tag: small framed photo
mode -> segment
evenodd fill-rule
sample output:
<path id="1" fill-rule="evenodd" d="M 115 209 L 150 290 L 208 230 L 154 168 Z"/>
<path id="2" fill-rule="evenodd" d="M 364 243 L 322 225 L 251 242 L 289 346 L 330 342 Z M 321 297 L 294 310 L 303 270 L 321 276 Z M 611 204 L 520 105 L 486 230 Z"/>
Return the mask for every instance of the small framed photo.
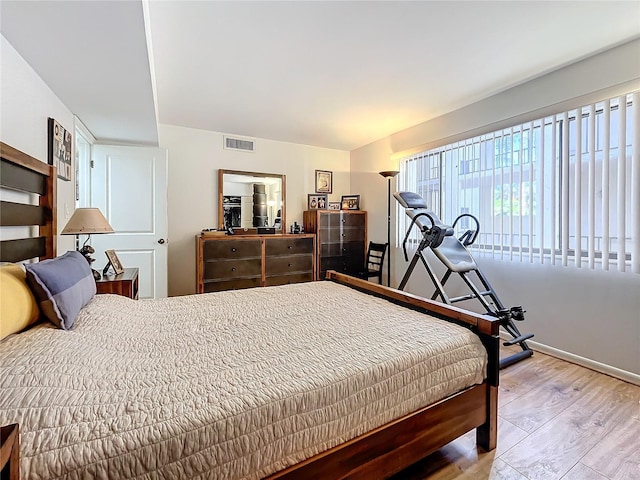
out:
<path id="1" fill-rule="evenodd" d="M 360 210 L 360 195 L 347 195 L 341 197 L 341 206 L 343 210 Z"/>
<path id="2" fill-rule="evenodd" d="M 115 250 L 106 250 L 105 253 L 109 261 L 109 263 L 105 271 L 108 269 L 109 264 L 112 266 L 116 274 L 120 274 L 124 272 L 124 269 L 119 259 L 116 254 Z"/>
<path id="3" fill-rule="evenodd" d="M 308 210 L 318 210 L 327 209 L 327 194 L 308 194 Z"/>
<path id="4" fill-rule="evenodd" d="M 328 209 L 331 210 L 341 210 L 341 202 L 328 202 Z"/>
<path id="5" fill-rule="evenodd" d="M 316 193 L 332 193 L 332 171 L 315 170 L 315 177 Z"/>

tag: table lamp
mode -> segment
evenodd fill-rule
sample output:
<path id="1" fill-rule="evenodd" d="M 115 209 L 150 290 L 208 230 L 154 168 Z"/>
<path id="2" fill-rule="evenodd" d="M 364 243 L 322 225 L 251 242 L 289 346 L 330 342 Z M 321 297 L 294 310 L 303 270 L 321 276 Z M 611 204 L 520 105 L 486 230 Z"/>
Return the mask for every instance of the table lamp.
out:
<path id="1" fill-rule="evenodd" d="M 96 251 L 88 243 L 92 234 L 114 233 L 114 230 L 98 208 L 77 208 L 60 234 L 67 235 L 76 235 L 76 248 L 85 258 L 90 265 L 95 260 L 89 256 Z M 79 244 L 77 235 L 88 235 L 81 248 L 78 248 Z M 96 280 L 101 279 L 101 274 L 92 268 L 93 275 Z"/>

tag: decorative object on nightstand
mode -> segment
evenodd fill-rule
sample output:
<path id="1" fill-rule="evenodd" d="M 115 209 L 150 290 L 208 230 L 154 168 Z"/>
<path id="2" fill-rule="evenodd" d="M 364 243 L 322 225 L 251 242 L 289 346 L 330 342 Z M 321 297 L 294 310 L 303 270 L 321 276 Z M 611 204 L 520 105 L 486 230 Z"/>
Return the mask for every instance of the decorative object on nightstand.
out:
<path id="1" fill-rule="evenodd" d="M 85 258 L 90 265 L 95 260 L 89 256 L 96 252 L 88 243 L 92 234 L 114 233 L 114 230 L 98 208 L 77 208 L 60 234 L 67 235 L 76 235 L 76 248 Z M 77 235 L 88 235 L 81 248 L 78 248 L 79 243 Z M 98 271 L 92 269 L 93 275 L 97 281 L 102 277 Z"/>
<path id="2" fill-rule="evenodd" d="M 106 250 L 105 253 L 108 259 L 108 262 L 102 272 L 103 276 L 106 275 L 110 267 L 113 267 L 113 269 L 116 274 L 120 274 L 124 272 L 124 269 L 115 251 L 116 250 Z"/>
<path id="3" fill-rule="evenodd" d="M 390 205 L 391 187 L 391 180 L 400 173 L 397 171 L 383 171 L 378 173 L 385 178 L 388 182 L 387 213 L 388 213 L 387 222 L 387 242 L 389 250 L 389 253 L 387 261 L 387 286 L 390 286 L 391 270 L 391 248 L 390 235 L 391 213 Z"/>
<path id="4" fill-rule="evenodd" d="M 138 299 L 139 295 L 138 268 L 125 268 L 123 273 L 114 275 L 105 275 L 100 279 L 96 281 L 97 293 L 102 294 L 108 294 L 106 293 L 121 295 L 133 299 Z"/>

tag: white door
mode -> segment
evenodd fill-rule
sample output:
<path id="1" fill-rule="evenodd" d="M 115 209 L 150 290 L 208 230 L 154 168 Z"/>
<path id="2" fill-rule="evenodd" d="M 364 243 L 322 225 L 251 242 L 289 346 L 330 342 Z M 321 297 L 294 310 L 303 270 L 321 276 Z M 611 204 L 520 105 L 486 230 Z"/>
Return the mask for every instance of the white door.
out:
<path id="1" fill-rule="evenodd" d="M 91 244 L 95 249 L 93 269 L 101 271 L 108 261 L 103 251 L 113 248 L 124 267 L 139 267 L 139 298 L 161 298 L 167 296 L 167 235 L 168 231 L 167 208 L 167 151 L 161 148 L 100 145 L 94 143 L 92 147 L 91 190 L 91 205 L 100 209 L 116 232 L 112 234 L 96 235 L 91 236 Z"/>

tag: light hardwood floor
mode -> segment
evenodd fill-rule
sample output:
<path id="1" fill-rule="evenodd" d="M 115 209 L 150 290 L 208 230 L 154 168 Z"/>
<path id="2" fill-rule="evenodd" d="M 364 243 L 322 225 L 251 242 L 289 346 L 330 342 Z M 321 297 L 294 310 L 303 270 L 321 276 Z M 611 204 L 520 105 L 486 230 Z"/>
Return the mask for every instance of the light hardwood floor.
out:
<path id="1" fill-rule="evenodd" d="M 497 479 L 520 480 L 640 480 L 640 387 L 547 355 L 536 352 L 533 357 L 500 371 L 498 445 L 495 451 L 487 453 L 475 447 L 475 432 L 470 432 L 417 464 L 394 476 L 392 480 Z"/>

